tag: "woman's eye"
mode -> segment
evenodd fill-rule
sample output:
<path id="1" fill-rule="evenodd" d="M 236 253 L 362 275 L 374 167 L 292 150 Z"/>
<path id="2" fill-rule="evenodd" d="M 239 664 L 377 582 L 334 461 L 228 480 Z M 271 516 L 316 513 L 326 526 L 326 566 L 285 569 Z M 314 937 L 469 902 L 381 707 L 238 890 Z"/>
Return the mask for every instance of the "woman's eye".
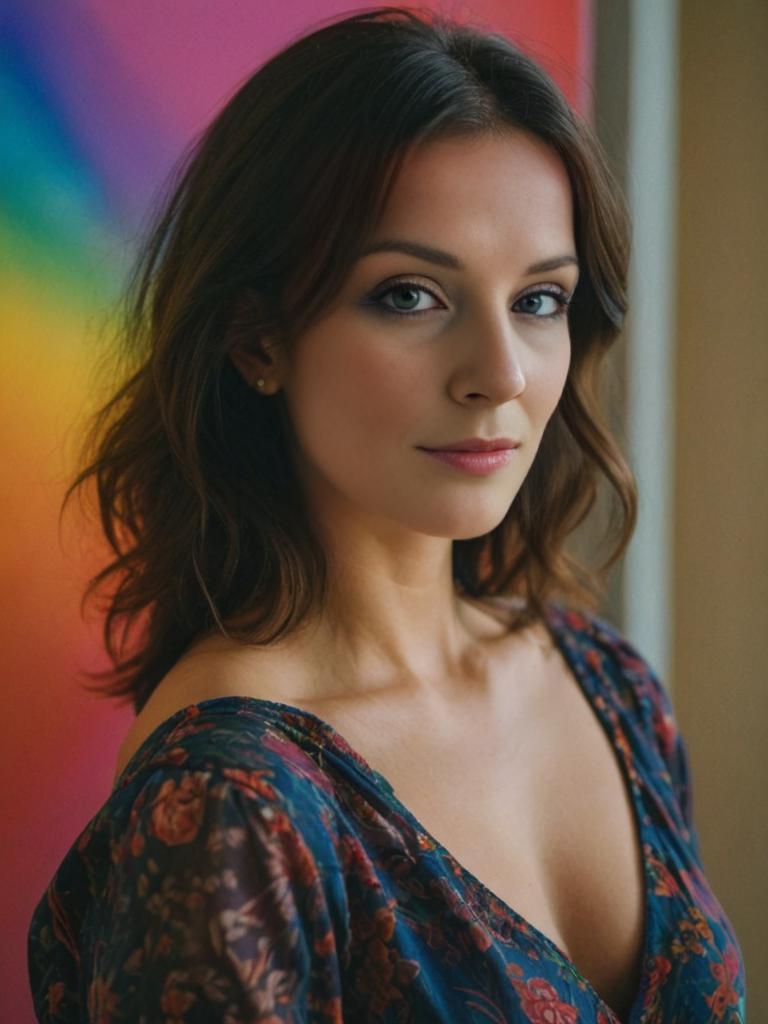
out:
<path id="1" fill-rule="evenodd" d="M 402 282 L 387 287 L 372 296 L 371 303 L 386 312 L 403 315 L 412 315 L 427 312 L 436 306 L 419 306 L 419 295 L 435 297 L 432 292 L 422 286 L 406 282 Z M 386 303 L 382 301 L 385 297 L 392 297 L 392 303 Z"/>
<path id="2" fill-rule="evenodd" d="M 558 318 L 566 313 L 568 306 L 568 299 L 564 294 L 552 292 L 547 290 L 528 293 L 520 298 L 515 305 L 519 312 L 541 318 Z"/>
<path id="3" fill-rule="evenodd" d="M 424 286 L 412 282 L 405 281 L 392 284 L 374 293 L 367 302 L 386 314 L 398 316 L 418 316 L 440 307 L 433 305 L 425 304 L 425 299 L 431 298 L 439 302 L 433 292 Z M 513 306 L 513 311 L 539 319 L 557 319 L 566 315 L 570 299 L 566 292 L 540 289 L 523 295 Z"/>

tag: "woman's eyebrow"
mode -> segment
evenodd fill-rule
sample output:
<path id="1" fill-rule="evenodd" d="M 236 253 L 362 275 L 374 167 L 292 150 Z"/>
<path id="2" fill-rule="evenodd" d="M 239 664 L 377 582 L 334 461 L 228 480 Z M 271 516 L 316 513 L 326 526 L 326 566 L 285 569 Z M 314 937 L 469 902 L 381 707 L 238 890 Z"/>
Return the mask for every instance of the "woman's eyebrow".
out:
<path id="1" fill-rule="evenodd" d="M 420 243 L 404 240 L 383 240 L 366 245 L 357 256 L 357 260 L 378 252 L 400 252 L 447 268 L 461 271 L 465 269 L 464 264 L 454 255 L 445 251 Z M 526 275 L 554 270 L 567 265 L 574 265 L 578 267 L 578 260 L 574 254 L 562 254 L 533 264 L 525 270 Z"/>

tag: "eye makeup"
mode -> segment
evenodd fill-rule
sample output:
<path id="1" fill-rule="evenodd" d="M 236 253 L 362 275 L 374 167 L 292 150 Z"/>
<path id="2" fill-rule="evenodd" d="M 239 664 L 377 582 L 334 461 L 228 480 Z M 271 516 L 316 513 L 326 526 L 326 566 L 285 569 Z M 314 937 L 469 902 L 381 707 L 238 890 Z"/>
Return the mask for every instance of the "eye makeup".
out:
<path id="1" fill-rule="evenodd" d="M 535 285 L 519 296 L 511 309 L 517 313 L 533 320 L 542 320 L 547 321 L 558 320 L 566 316 L 572 296 L 564 289 L 556 285 Z M 408 277 L 389 281 L 378 287 L 370 294 L 363 304 L 386 316 L 405 317 L 420 317 L 433 311 L 435 307 L 419 310 L 402 310 L 389 305 L 383 301 L 386 297 L 399 290 L 425 294 L 430 296 L 437 301 L 441 301 L 432 289 Z M 555 303 L 555 308 L 548 312 L 539 312 L 540 306 L 535 310 L 517 308 L 522 303 L 531 299 L 546 303 L 547 299 Z"/>

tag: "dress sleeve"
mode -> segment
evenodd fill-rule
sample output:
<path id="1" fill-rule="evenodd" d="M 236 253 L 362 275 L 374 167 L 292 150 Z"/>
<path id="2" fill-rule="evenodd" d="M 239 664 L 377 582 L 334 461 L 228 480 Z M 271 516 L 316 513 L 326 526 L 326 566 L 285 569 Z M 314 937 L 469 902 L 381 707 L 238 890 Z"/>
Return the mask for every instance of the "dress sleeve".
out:
<path id="1" fill-rule="evenodd" d="M 127 829 L 112 843 L 112 862 L 92 941 L 93 965 L 87 997 L 89 1022 L 135 1021 L 182 1024 L 227 1024 L 295 1022 L 342 1022 L 338 938 L 344 931 L 344 884 L 328 821 L 323 821 L 316 802 L 307 803 L 312 818 L 304 822 L 302 808 L 278 799 L 264 772 L 176 770 L 155 771 L 135 799 Z"/>

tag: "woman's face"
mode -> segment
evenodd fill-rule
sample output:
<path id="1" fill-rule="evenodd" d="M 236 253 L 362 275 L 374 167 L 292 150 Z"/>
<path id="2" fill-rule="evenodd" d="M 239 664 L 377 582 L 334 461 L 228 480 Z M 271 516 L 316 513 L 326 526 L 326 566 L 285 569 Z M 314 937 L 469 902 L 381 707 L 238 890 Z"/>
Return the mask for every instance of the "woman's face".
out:
<path id="1" fill-rule="evenodd" d="M 490 532 L 504 517 L 531 466 L 546 425 L 561 396 L 569 366 L 570 342 L 565 309 L 577 281 L 571 187 L 562 160 L 539 140 L 519 132 L 504 136 L 433 140 L 414 150 L 403 165 L 372 241 L 382 249 L 359 258 L 329 314 L 299 337 L 280 378 L 300 449 L 300 474 L 316 516 L 334 524 L 351 516 L 390 537 L 392 529 L 462 540 Z M 509 437 L 521 442 L 506 465 L 478 476 L 434 458 L 423 450 L 473 438 Z M 399 243 L 441 251 L 440 259 L 396 250 Z"/>

